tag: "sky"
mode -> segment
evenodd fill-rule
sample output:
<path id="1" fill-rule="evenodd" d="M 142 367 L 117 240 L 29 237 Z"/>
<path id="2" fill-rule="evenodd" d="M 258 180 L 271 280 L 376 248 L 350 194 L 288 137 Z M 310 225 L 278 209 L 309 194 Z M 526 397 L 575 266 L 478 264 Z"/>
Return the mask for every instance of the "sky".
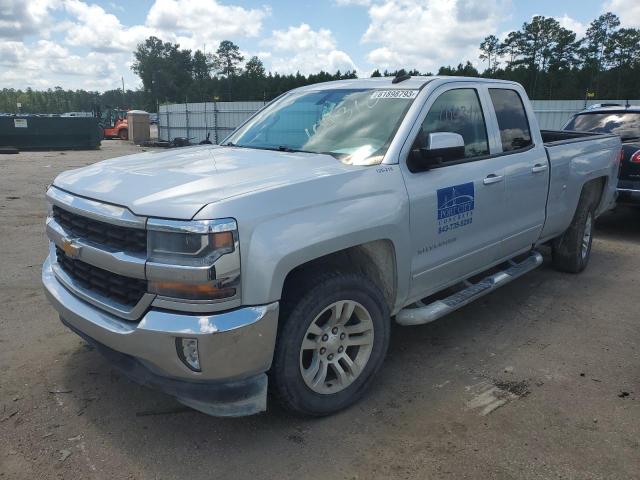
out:
<path id="1" fill-rule="evenodd" d="M 360 76 L 368 75 L 376 68 L 393 70 L 401 68 L 435 72 L 442 65 L 454 65 L 469 60 L 482 69 L 484 64 L 478 58 L 478 47 L 483 38 L 492 34 L 502 37 L 536 15 L 555 17 L 564 26 L 582 35 L 592 20 L 605 11 L 612 11 L 620 17 L 623 26 L 640 28 L 640 0 L 315 0 L 0 0 L 0 87 L 45 89 L 59 86 L 66 89 L 108 90 L 121 87 L 123 78 L 126 89 L 140 88 L 140 81 L 131 70 L 135 46 L 151 35 L 179 44 L 184 48 L 214 52 L 221 40 L 231 40 L 238 45 L 246 59 L 255 54 L 263 61 L 268 71 L 284 73 L 357 70 Z"/>

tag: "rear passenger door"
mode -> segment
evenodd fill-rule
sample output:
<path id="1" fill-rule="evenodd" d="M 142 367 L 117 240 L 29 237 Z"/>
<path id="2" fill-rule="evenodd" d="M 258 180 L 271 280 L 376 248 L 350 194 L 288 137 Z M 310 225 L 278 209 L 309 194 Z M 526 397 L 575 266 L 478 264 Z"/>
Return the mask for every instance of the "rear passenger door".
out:
<path id="1" fill-rule="evenodd" d="M 543 144 L 535 145 L 528 119 L 533 113 L 527 111 L 520 93 L 515 89 L 501 86 L 488 87 L 488 93 L 495 115 L 494 120 L 500 133 L 499 146 L 502 156 L 506 160 L 505 165 L 506 208 L 504 213 L 507 227 L 502 247 L 502 257 L 510 256 L 528 249 L 538 240 L 546 217 L 546 205 L 549 181 L 549 165 Z"/>
<path id="2" fill-rule="evenodd" d="M 504 178 L 505 172 L 505 158 L 490 156 L 497 147 L 495 131 L 488 131 L 485 116 L 487 105 L 486 88 L 463 82 L 447 85 L 433 92 L 428 99 L 407 143 L 407 157 L 422 147 L 428 134 L 439 132 L 459 133 L 464 139 L 465 153 L 464 158 L 434 166 L 425 171 L 412 172 L 406 164 L 403 173 L 409 194 L 412 252 L 410 300 L 414 300 L 452 284 L 492 265 L 500 254 L 506 226 L 504 220 L 506 194 Z"/>

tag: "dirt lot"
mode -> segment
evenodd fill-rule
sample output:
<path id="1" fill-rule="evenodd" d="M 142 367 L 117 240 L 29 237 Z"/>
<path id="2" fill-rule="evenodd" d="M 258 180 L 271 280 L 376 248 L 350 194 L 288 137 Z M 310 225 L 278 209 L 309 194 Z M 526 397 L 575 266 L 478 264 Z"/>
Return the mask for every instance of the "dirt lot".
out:
<path id="1" fill-rule="evenodd" d="M 621 209 L 600 219 L 589 270 L 579 276 L 557 273 L 546 263 L 542 268 L 444 319 L 424 327 L 394 328 L 389 356 L 375 386 L 360 404 L 333 417 L 316 420 L 293 418 L 274 406 L 267 414 L 241 419 L 217 419 L 183 408 L 171 398 L 136 385 L 117 375 L 95 351 L 61 325 L 40 289 L 40 266 L 46 251 L 44 190 L 58 172 L 137 150 L 121 141 L 108 141 L 100 151 L 28 153 L 0 156 L 0 243 L 3 252 L 0 279 L 0 479 L 73 478 L 212 478 L 237 479 L 252 478 L 367 479 L 374 478 L 627 479 L 640 478 L 640 321 L 638 310 L 640 283 L 640 209 Z"/>

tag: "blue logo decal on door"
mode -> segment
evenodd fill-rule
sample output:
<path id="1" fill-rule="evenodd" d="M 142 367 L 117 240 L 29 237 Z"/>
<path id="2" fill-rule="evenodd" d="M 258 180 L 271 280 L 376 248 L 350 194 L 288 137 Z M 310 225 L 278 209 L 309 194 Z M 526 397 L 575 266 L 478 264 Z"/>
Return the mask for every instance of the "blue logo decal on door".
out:
<path id="1" fill-rule="evenodd" d="M 438 228 L 438 233 L 440 234 L 455 230 L 464 226 L 471 224 L 473 219 L 473 212 L 475 205 L 475 199 L 474 184 L 470 182 L 463 184 L 457 185 L 440 189 L 437 192 L 438 208 L 437 212 Z"/>

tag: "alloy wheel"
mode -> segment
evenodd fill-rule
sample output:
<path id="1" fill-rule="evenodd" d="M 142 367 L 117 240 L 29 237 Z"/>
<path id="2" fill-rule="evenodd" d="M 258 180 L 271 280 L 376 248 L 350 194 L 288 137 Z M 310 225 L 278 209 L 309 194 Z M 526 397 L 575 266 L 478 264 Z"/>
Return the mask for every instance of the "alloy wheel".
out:
<path id="1" fill-rule="evenodd" d="M 299 358 L 300 372 L 305 383 L 312 391 L 321 394 L 332 394 L 342 391 L 354 382 L 364 370 L 372 351 L 374 336 L 374 328 L 371 314 L 359 303 L 348 299 L 332 303 L 316 316 L 307 329 L 301 346 Z"/>

